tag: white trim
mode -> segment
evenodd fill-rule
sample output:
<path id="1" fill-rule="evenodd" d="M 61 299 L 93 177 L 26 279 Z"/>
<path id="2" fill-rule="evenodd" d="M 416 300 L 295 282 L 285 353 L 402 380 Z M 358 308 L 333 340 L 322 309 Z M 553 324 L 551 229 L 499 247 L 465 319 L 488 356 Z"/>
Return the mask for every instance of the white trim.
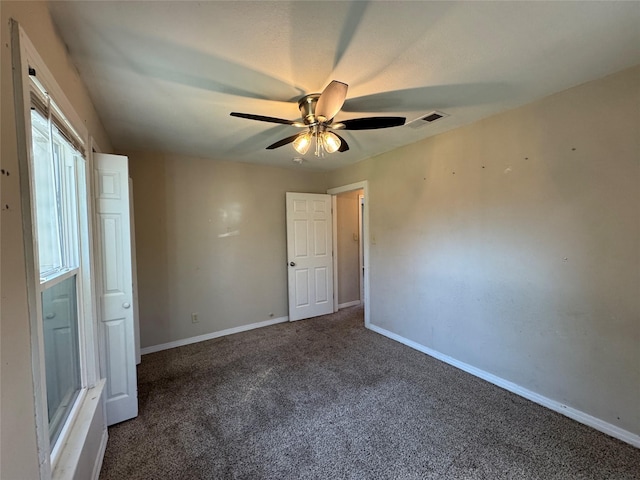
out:
<path id="1" fill-rule="evenodd" d="M 105 385 L 105 380 L 103 379 L 97 383 L 96 387 L 86 390 L 86 397 L 80 402 L 80 407 L 74 423 L 70 428 L 70 433 L 64 444 L 61 445 L 57 455 L 60 455 L 51 462 L 56 465 L 51 476 L 54 480 L 73 479 L 76 475 L 85 444 L 89 435 L 93 420 L 98 411 L 102 406 L 102 396 Z M 104 450 L 100 450 L 100 458 L 95 461 L 101 463 Z M 56 456 L 52 452 L 52 458 Z"/>
<path id="2" fill-rule="evenodd" d="M 359 299 L 361 303 L 364 301 L 364 283 L 363 274 L 364 270 L 363 241 L 363 218 L 365 203 L 364 194 L 358 194 L 358 234 L 359 238 L 358 245 L 358 273 L 359 295 Z"/>
<path id="3" fill-rule="evenodd" d="M 343 303 L 338 305 L 338 309 L 349 308 L 347 307 L 357 306 L 361 305 L 362 302 L 360 300 L 356 300 L 354 301 Z"/>
<path id="4" fill-rule="evenodd" d="M 51 463 L 55 471 L 57 467 L 59 459 L 65 454 L 67 447 L 72 441 L 72 437 L 78 435 L 78 427 L 76 427 L 76 422 L 79 421 L 85 406 L 88 388 L 81 388 L 66 419 L 50 454 Z M 80 426 L 84 428 L 84 424 Z"/>
<path id="5" fill-rule="evenodd" d="M 368 328 L 373 331 L 446 363 L 495 385 L 518 395 L 542 406 L 550 409 L 581 423 L 636 447 L 640 447 L 640 436 L 616 426 L 598 418 L 527 389 L 521 386 L 451 357 L 375 325 L 369 324 Z"/>
<path id="6" fill-rule="evenodd" d="M 206 334 L 157 345 L 148 347 L 141 348 L 140 353 L 144 355 L 191 344 L 213 339 L 238 333 L 268 326 L 280 323 L 284 323 L 289 321 L 289 316 L 284 316 L 260 322 L 244 325 Z"/>
<path id="7" fill-rule="evenodd" d="M 26 69 L 28 65 L 26 46 L 30 44 L 18 22 L 12 19 L 11 24 L 13 81 L 14 89 L 14 101 L 18 158 L 23 237 L 25 251 L 26 283 L 30 330 L 32 371 L 32 379 L 34 391 L 34 410 L 36 429 L 36 440 L 40 478 L 50 478 L 52 469 L 51 464 L 46 391 L 45 392 L 46 379 L 44 357 L 44 346 L 41 317 L 41 305 L 38 297 L 39 273 L 36 277 L 37 254 L 34 247 L 34 222 L 31 195 L 32 187 L 31 158 L 30 90 L 26 83 Z"/>
<path id="8" fill-rule="evenodd" d="M 364 303 L 364 319 L 365 327 L 369 328 L 370 322 L 370 271 L 369 267 L 370 263 L 370 232 L 369 213 L 372 202 L 367 180 L 363 181 L 328 189 L 327 193 L 334 196 L 340 193 L 362 189 L 367 207 L 364 208 L 363 229 L 364 267 L 364 298 L 360 300 Z M 334 249 L 337 249 L 337 245 L 334 245 Z"/>
<path id="9" fill-rule="evenodd" d="M 108 430 L 109 429 L 105 428 L 102 435 L 98 451 L 91 478 L 93 480 L 98 480 L 100 474 L 107 445 L 108 437 Z"/>
<path id="10" fill-rule="evenodd" d="M 79 236 L 79 268 L 81 272 L 79 286 L 82 293 L 82 314 L 85 321 L 81 322 L 82 331 L 81 336 L 83 342 L 81 346 L 82 357 L 81 362 L 84 367 L 83 380 L 88 388 L 94 388 L 100 381 L 98 357 L 97 317 L 96 311 L 97 304 L 94 286 L 93 243 L 93 212 L 92 207 L 95 202 L 78 201 L 79 215 L 79 230 L 85 233 Z M 90 158 L 89 153 L 84 158 L 80 157 L 80 161 L 78 165 L 78 189 L 82 184 L 86 198 L 93 198 L 90 169 Z M 83 197 L 78 195 L 79 200 Z"/>
<path id="11" fill-rule="evenodd" d="M 46 290 L 80 273 L 80 267 L 74 267 L 72 268 L 66 268 L 59 271 L 46 277 L 41 278 L 38 288 L 40 294 Z"/>
<path id="12" fill-rule="evenodd" d="M 333 188 L 327 189 L 327 193 L 331 195 L 337 195 L 341 193 L 362 189 L 364 189 L 368 182 L 366 181 L 357 182 L 350 184 Z M 365 196 L 366 199 L 366 193 Z"/>
<path id="13" fill-rule="evenodd" d="M 332 250 L 333 272 L 333 311 L 334 313 L 338 311 L 340 307 L 338 303 L 339 301 L 339 286 L 338 263 L 338 240 L 337 233 L 338 229 L 337 218 L 337 195 L 331 195 L 332 221 Z"/>
<path id="14" fill-rule="evenodd" d="M 131 249 L 132 289 L 132 300 L 134 324 L 134 337 L 136 365 L 141 364 L 140 341 L 139 305 L 138 287 L 137 264 L 135 225 L 133 187 L 133 181 L 131 177 L 128 178 L 129 200 L 130 230 Z"/>

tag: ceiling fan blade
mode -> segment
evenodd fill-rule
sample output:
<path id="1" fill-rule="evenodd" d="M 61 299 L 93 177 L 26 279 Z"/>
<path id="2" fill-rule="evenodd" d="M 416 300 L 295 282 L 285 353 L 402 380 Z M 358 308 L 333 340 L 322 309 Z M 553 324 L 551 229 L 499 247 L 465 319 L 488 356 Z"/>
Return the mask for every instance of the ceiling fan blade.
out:
<path id="1" fill-rule="evenodd" d="M 285 145 L 293 142 L 299 135 L 304 135 L 304 131 L 303 133 L 299 133 L 286 138 L 280 140 L 265 148 L 268 149 L 275 149 Z"/>
<path id="2" fill-rule="evenodd" d="M 387 128 L 404 125 L 406 121 L 406 117 L 365 117 L 367 118 L 362 118 L 346 120 L 339 122 L 344 125 L 344 130 L 363 130 Z"/>
<path id="3" fill-rule="evenodd" d="M 316 117 L 322 117 L 324 121 L 334 118 L 337 113 L 341 110 L 346 98 L 348 87 L 345 83 L 333 80 L 324 90 L 318 99 L 315 109 L 315 113 Z"/>
<path id="4" fill-rule="evenodd" d="M 236 117 L 266 122 L 290 125 L 298 124 L 300 122 L 296 122 L 289 120 L 272 117 L 243 113 L 235 112 L 231 112 L 230 115 Z"/>
<path id="5" fill-rule="evenodd" d="M 345 152 L 349 150 L 349 146 L 343 137 L 340 136 L 334 133 L 334 135 L 335 135 L 340 139 L 341 143 L 340 148 L 339 146 L 338 152 Z"/>

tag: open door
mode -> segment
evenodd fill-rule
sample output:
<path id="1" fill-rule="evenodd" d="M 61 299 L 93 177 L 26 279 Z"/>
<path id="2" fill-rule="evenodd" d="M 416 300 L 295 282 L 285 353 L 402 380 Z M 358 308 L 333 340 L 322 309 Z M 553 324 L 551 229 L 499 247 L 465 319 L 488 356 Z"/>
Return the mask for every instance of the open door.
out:
<path id="1" fill-rule="evenodd" d="M 333 312 L 333 261 L 331 196 L 326 194 L 293 193 L 287 191 L 286 199 L 288 275 L 289 321 L 298 320 L 331 313 Z"/>
<path id="2" fill-rule="evenodd" d="M 106 377 L 106 400 L 107 424 L 111 425 L 137 416 L 138 412 L 133 298 L 131 240 L 128 169 L 128 157 L 95 153 L 94 157 L 96 208 L 96 225 L 99 266 L 99 276 L 97 284 L 99 303 L 99 327 L 101 351 L 101 376 Z"/>

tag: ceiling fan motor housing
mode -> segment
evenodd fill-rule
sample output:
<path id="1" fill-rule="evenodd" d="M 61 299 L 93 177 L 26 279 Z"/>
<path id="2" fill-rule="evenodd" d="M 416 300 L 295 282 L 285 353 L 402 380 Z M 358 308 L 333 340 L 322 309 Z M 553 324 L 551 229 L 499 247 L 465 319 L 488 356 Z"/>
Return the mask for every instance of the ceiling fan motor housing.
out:
<path id="1" fill-rule="evenodd" d="M 314 94 L 309 94 L 300 99 L 298 103 L 302 118 L 307 125 L 311 125 L 319 122 L 319 121 L 315 114 L 315 109 L 319 98 L 321 94 L 317 93 L 312 93 Z"/>

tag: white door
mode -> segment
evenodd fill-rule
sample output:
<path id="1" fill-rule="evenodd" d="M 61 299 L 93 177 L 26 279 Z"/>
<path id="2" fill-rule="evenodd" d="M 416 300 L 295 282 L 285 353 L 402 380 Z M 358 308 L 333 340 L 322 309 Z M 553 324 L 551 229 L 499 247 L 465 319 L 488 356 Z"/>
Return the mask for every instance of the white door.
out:
<path id="1" fill-rule="evenodd" d="M 111 425 L 137 416 L 138 411 L 132 277 L 131 238 L 129 200 L 128 161 L 126 156 L 95 154 L 95 182 L 97 234 L 100 263 L 99 267 L 98 292 L 100 304 L 101 375 L 106 378 L 106 396 L 107 424 Z"/>
<path id="2" fill-rule="evenodd" d="M 308 318 L 333 312 L 333 290 L 332 229 L 331 195 L 323 194 L 294 193 L 287 192 L 286 198 L 288 275 L 289 317 L 290 321 Z"/>

